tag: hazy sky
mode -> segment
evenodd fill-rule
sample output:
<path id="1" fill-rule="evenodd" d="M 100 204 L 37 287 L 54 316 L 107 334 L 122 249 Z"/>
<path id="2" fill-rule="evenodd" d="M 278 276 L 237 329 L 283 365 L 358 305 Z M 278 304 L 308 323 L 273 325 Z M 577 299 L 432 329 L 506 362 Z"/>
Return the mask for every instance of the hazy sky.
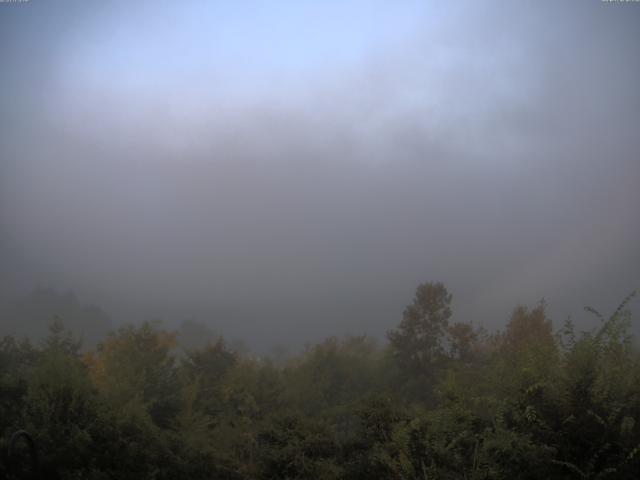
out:
<path id="1" fill-rule="evenodd" d="M 579 323 L 585 303 L 610 311 L 640 280 L 640 4 L 582 1 L 353 1 L 32 1 L 0 4 L 0 286 L 5 296 L 23 294 L 39 284 L 74 290 L 83 301 L 100 303 L 120 321 L 159 316 L 174 322 L 193 316 L 256 346 L 299 343 L 335 334 L 368 332 L 377 335 L 396 325 L 418 282 L 443 280 L 453 294 L 455 318 L 502 326 L 517 303 L 533 304 L 544 296 L 557 325 L 571 312 Z"/>

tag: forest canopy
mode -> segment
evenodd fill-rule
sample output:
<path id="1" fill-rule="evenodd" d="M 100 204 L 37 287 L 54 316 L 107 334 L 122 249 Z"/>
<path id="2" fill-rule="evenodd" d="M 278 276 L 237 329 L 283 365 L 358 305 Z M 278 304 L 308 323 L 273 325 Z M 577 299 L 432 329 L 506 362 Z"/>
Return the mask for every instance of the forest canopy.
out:
<path id="1" fill-rule="evenodd" d="M 30 469 L 29 458 L 6 450 L 12 433 L 23 428 L 36 440 L 40 467 L 56 470 L 62 478 L 107 479 L 372 479 L 496 479 L 635 478 L 640 465 L 640 352 L 629 334 L 631 293 L 609 317 L 589 307 L 585 314 L 598 316 L 601 325 L 592 331 L 577 332 L 570 320 L 560 327 L 552 325 L 543 302 L 531 308 L 517 306 L 503 329 L 492 333 L 472 323 L 450 323 L 452 296 L 441 282 L 419 285 L 399 324 L 388 332 L 388 341 L 382 344 L 367 336 L 328 339 L 305 349 L 300 355 L 260 357 L 230 346 L 228 342 L 191 322 L 180 331 L 168 331 L 155 322 L 125 326 L 104 335 L 95 347 L 87 348 L 65 327 L 65 318 L 56 317 L 45 340 L 35 342 L 6 335 L 0 342 L 0 478 L 16 478 Z M 181 344 L 180 340 L 199 336 L 207 339 L 194 346 Z M 79 310 L 95 317 L 95 310 Z"/>

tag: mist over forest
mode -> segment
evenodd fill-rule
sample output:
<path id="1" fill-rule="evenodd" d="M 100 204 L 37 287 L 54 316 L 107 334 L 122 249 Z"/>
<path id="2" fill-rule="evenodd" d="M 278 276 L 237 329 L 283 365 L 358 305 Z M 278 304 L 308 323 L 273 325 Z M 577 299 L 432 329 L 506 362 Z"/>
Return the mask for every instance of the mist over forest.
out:
<path id="1" fill-rule="evenodd" d="M 441 280 L 454 292 L 454 315 L 494 328 L 504 325 L 516 304 L 532 305 L 544 298 L 556 323 L 579 315 L 584 304 L 610 310 L 639 283 L 638 160 L 639 64 L 637 7 L 599 2 L 536 2 L 531 4 L 402 2 L 394 8 L 379 2 L 315 5 L 310 2 L 286 2 L 276 9 L 261 1 L 237 7 L 229 3 L 109 2 L 97 6 L 78 1 L 34 2 L 2 5 L 0 23 L 2 69 L 0 155 L 1 292 L 7 302 L 23 297 L 39 287 L 75 293 L 82 303 L 100 306 L 117 325 L 159 317 L 173 325 L 192 318 L 261 350 L 279 344 L 295 347 L 333 335 L 366 333 L 380 337 L 397 321 L 418 282 Z"/>
<path id="2" fill-rule="evenodd" d="M 12 459 L 11 434 L 26 428 L 63 478 L 601 478 L 632 478 L 640 449 L 640 378 L 636 292 L 640 285 L 640 2 L 588 0 L 519 2 L 457 1 L 166 1 L 0 0 L 0 479 L 21 478 Z"/>

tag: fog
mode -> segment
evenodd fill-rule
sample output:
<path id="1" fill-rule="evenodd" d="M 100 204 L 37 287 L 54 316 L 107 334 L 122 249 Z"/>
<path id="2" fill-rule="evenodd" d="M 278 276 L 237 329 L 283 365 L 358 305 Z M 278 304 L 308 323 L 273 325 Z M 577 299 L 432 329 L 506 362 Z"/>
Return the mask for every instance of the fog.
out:
<path id="1" fill-rule="evenodd" d="M 419 282 L 442 281 L 453 294 L 454 319 L 501 327 L 517 304 L 533 305 L 544 297 L 556 326 L 569 315 L 584 329 L 593 321 L 581 308 L 589 304 L 609 313 L 632 289 L 640 287 L 640 134 L 640 6 L 596 1 L 480 2 L 277 2 L 97 2 L 33 0 L 0 4 L 0 250 L 2 299 L 14 299 L 40 286 L 75 292 L 82 302 L 100 305 L 116 323 L 161 318 L 170 324 L 194 318 L 257 349 L 314 341 L 332 335 L 368 333 L 380 337 L 398 323 Z"/>

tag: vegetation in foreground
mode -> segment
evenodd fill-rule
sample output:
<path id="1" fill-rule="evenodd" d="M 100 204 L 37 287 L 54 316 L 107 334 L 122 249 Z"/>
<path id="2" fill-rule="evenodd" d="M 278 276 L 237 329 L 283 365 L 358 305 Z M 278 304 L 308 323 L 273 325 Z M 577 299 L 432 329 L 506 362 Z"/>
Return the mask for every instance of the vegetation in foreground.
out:
<path id="1" fill-rule="evenodd" d="M 577 333 L 569 321 L 556 333 L 541 304 L 532 309 L 516 307 L 504 331 L 491 334 L 468 323 L 449 323 L 451 296 L 441 283 L 420 284 L 398 327 L 388 333 L 388 345 L 380 346 L 366 336 L 339 340 L 331 338 L 286 361 L 255 358 L 230 349 L 223 339 L 186 352 L 177 348 L 176 335 L 150 323 L 122 328 L 106 336 L 96 348 L 87 351 L 56 321 L 47 339 L 39 345 L 7 336 L 0 341 L 0 479 L 8 474 L 7 442 L 14 430 L 25 429 L 33 435 L 40 452 L 40 462 L 55 467 L 62 478 L 75 479 L 544 479 L 635 479 L 640 468 L 640 354 L 629 335 L 630 314 L 626 308 L 632 294 L 608 319 L 599 314 L 602 326 L 591 332 Z"/>

